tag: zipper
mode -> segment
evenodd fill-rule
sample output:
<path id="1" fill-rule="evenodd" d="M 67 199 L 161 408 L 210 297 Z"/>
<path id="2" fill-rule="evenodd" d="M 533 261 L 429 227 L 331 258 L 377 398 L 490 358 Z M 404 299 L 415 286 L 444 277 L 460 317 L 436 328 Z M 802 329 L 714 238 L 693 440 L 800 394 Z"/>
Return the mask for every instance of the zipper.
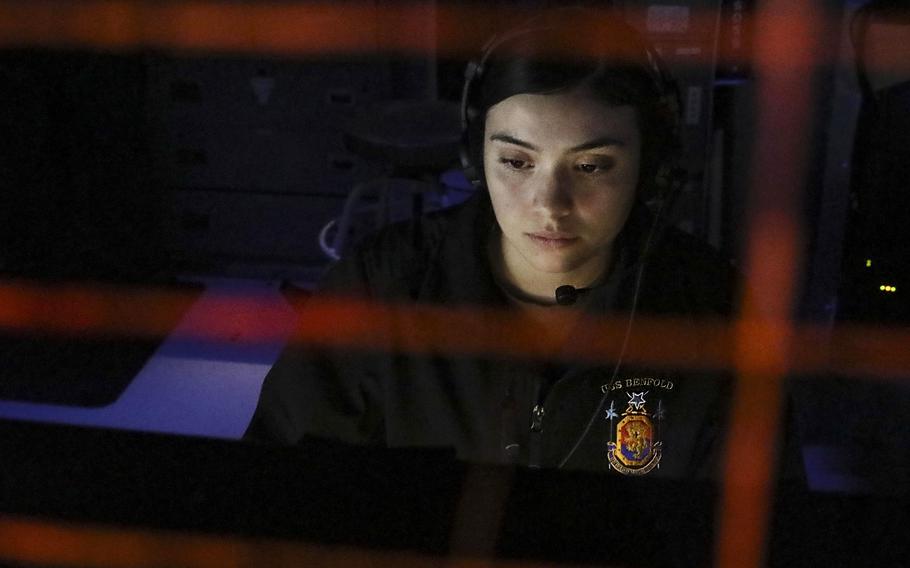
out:
<path id="1" fill-rule="evenodd" d="M 542 432 L 543 420 L 546 414 L 544 406 L 538 402 L 533 408 L 531 414 L 531 421 L 529 445 L 529 467 L 534 468 L 541 468 L 542 439 Z"/>
<path id="2" fill-rule="evenodd" d="M 531 411 L 531 415 L 528 452 L 529 452 L 529 468 L 542 468 L 543 458 L 543 423 L 546 413 L 545 404 L 553 387 L 558 381 L 558 377 L 555 371 L 555 367 L 548 366 L 541 381 L 536 383 L 534 396 L 535 404 Z"/>
<path id="3" fill-rule="evenodd" d="M 545 415 L 545 408 L 540 404 L 536 404 L 532 410 L 532 414 L 531 431 L 537 433 L 542 432 L 542 422 Z"/>

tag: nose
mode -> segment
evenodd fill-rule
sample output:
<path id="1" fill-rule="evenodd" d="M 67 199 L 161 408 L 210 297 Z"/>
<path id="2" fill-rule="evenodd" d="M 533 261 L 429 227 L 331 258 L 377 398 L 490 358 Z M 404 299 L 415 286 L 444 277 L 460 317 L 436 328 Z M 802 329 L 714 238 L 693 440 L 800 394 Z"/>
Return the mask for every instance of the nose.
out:
<path id="1" fill-rule="evenodd" d="M 534 209 L 542 213 L 549 218 L 559 218 L 567 216 L 571 211 L 573 202 L 572 197 L 571 183 L 567 176 L 557 168 L 550 171 L 541 171 L 534 188 L 532 196 Z"/>

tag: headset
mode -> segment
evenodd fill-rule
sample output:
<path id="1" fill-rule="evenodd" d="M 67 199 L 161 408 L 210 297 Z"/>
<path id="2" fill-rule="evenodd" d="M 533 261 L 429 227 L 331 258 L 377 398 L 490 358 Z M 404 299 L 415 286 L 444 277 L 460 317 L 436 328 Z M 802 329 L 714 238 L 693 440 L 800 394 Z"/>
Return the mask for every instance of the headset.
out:
<path id="1" fill-rule="evenodd" d="M 680 114 L 681 102 L 678 85 L 670 74 L 659 53 L 642 38 L 641 44 L 647 63 L 641 67 L 650 78 L 657 102 L 655 109 L 660 115 L 660 126 L 667 129 L 666 147 L 662 149 L 662 154 L 650 172 L 653 178 L 643 182 L 657 189 L 656 198 L 662 201 L 671 201 L 685 183 L 686 171 L 678 164 L 681 151 L 681 126 Z M 551 31 L 559 31 L 560 27 L 544 25 L 524 25 L 501 35 L 495 35 L 486 42 L 478 58 L 470 61 L 466 66 L 460 106 L 460 115 L 462 134 L 459 155 L 462 168 L 467 179 L 474 187 L 483 188 L 485 184 L 481 153 L 482 140 L 476 140 L 477 121 L 483 119 L 478 100 L 478 85 L 482 84 L 490 59 L 505 45 L 521 37 Z M 597 18 L 597 12 L 586 14 L 590 18 Z M 617 21 L 617 25 L 628 25 Z"/>
<path id="2" fill-rule="evenodd" d="M 630 312 L 618 358 L 613 369 L 611 383 L 619 372 L 627 349 L 637 309 L 644 272 L 652 250 L 667 225 L 667 212 L 686 181 L 686 172 L 678 163 L 681 146 L 680 96 L 678 86 L 669 73 L 661 57 L 643 38 L 641 43 L 647 63 L 644 69 L 651 81 L 657 101 L 655 111 L 662 113 L 660 126 L 667 128 L 667 142 L 649 174 L 654 178 L 642 182 L 657 188 L 657 204 L 653 222 L 644 239 L 639 258 Z M 462 132 L 460 159 L 465 176 L 476 188 L 485 187 L 481 153 L 476 146 L 483 140 L 476 140 L 477 121 L 483 119 L 480 106 L 477 102 L 477 85 L 482 83 L 490 59 L 504 45 L 523 36 L 559 29 L 553 26 L 541 25 L 520 27 L 499 36 L 494 36 L 484 45 L 480 57 L 467 64 L 462 92 L 460 110 Z M 556 467 L 563 468 L 588 436 L 609 395 L 605 393 L 572 447 Z M 574 303 L 579 291 L 570 286 L 562 286 L 556 290 L 557 302 L 562 305 Z"/>

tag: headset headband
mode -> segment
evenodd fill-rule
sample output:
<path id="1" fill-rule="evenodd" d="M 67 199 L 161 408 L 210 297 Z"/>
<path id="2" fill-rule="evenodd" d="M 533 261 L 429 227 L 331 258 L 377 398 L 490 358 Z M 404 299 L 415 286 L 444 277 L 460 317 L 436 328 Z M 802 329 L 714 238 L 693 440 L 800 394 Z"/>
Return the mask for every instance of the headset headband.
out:
<path id="1" fill-rule="evenodd" d="M 502 35 L 494 35 L 483 46 L 480 58 L 469 62 L 466 68 L 461 100 L 461 120 L 462 128 L 466 129 L 475 117 L 471 117 L 469 105 L 471 89 L 474 82 L 483 75 L 488 61 L 499 47 L 521 36 L 559 29 L 553 26 L 533 26 L 515 29 Z M 657 93 L 661 98 L 671 93 L 674 97 L 678 97 L 675 84 L 660 56 L 647 42 L 642 42 L 641 46 L 647 59 L 647 66 L 648 74 L 652 79 Z"/>

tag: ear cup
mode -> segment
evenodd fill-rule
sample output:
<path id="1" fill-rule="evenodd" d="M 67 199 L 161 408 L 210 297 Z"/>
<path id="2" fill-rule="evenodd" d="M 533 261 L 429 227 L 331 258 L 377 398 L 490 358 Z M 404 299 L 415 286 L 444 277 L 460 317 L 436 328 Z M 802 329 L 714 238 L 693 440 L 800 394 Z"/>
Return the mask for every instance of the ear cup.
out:
<path id="1" fill-rule="evenodd" d="M 461 143 L 459 153 L 460 160 L 466 179 L 476 187 L 483 187 L 485 183 L 483 172 L 482 151 L 482 132 L 478 134 L 477 130 L 482 128 L 480 114 L 475 99 L 477 95 L 474 85 L 481 77 L 483 70 L 483 65 L 489 53 L 489 46 L 494 45 L 495 37 L 487 45 L 480 60 L 468 62 L 465 73 L 465 81 L 462 92 L 461 109 L 461 124 L 462 128 Z"/>
<path id="2" fill-rule="evenodd" d="M 472 143 L 470 132 L 467 130 L 462 133 L 461 144 L 459 152 L 462 169 L 467 180 L 476 187 L 484 187 L 485 183 L 482 164 L 482 156 L 472 155 L 473 149 L 480 144 L 482 148 L 481 140 L 476 143 Z"/>

